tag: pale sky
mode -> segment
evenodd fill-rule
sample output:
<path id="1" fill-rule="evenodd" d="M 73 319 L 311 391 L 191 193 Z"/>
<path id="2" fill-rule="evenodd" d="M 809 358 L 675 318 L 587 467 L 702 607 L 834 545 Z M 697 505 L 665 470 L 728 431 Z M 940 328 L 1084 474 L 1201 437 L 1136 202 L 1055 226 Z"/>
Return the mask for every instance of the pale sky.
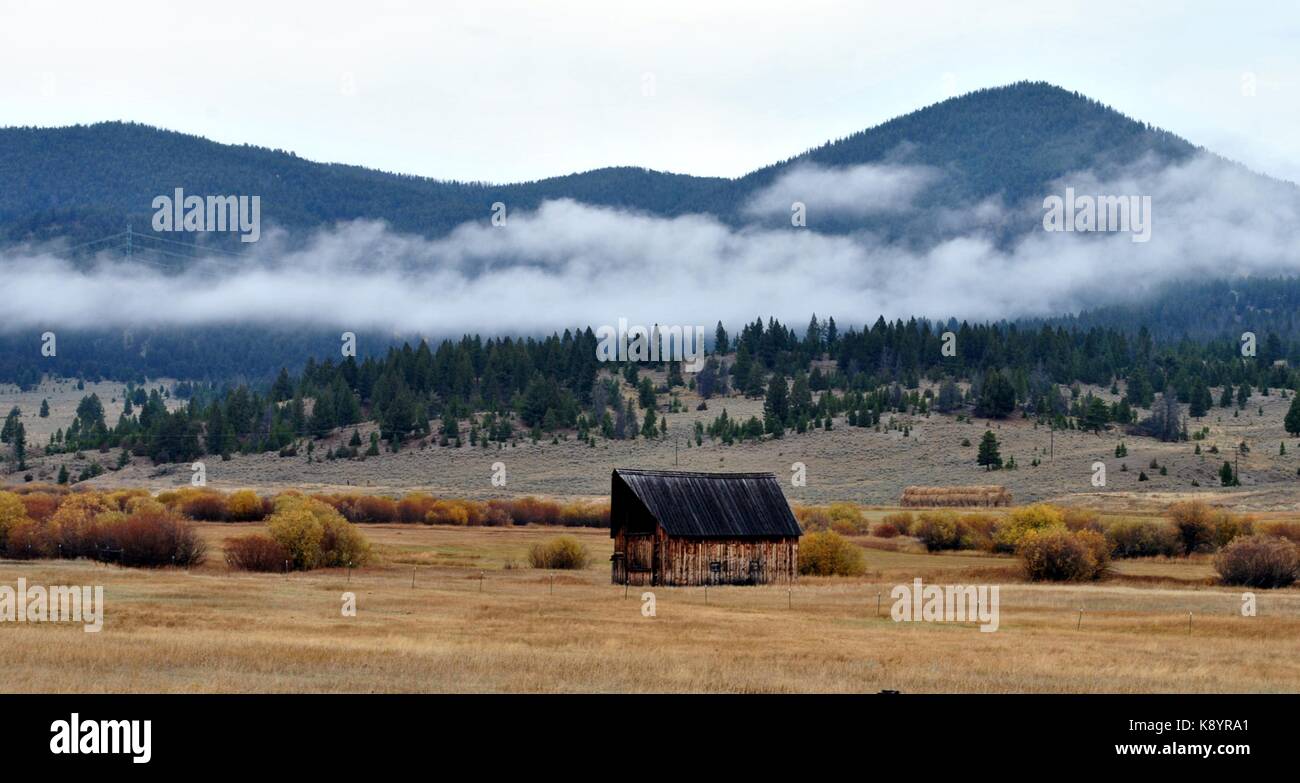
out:
<path id="1" fill-rule="evenodd" d="M 1045 80 L 1085 94 L 1265 173 L 1300 182 L 1300 5 L 1294 1 L 1214 3 L 1111 0 L 1028 2 L 678 2 L 518 2 L 514 0 L 249 2 L 232 0 L 201 9 L 173 2 L 79 2 L 0 0 L 0 125 L 64 125 L 116 119 L 137 121 L 226 141 L 286 149 L 305 157 L 443 178 L 517 181 L 613 165 L 633 165 L 694 174 L 734 176 L 958 93 L 1024 79 Z"/>

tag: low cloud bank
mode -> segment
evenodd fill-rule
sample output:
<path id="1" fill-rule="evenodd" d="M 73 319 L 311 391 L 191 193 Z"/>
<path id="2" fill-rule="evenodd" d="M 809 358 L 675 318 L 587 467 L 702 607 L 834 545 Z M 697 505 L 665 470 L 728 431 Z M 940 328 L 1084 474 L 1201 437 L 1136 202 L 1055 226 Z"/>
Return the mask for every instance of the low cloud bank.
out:
<path id="1" fill-rule="evenodd" d="M 297 248 L 268 232 L 247 259 L 205 257 L 181 274 L 164 271 L 157 264 L 104 256 L 76 267 L 51 248 L 26 248 L 0 256 L 4 295 L 0 329 L 13 330 L 239 323 L 295 324 L 436 334 L 546 332 L 574 325 L 612 324 L 622 317 L 634 323 L 737 324 L 770 314 L 799 326 L 813 313 L 835 316 L 843 326 L 912 315 L 976 320 L 1055 315 L 1133 299 L 1171 280 L 1300 273 L 1300 198 L 1292 185 L 1262 178 L 1213 156 L 1203 155 L 1172 166 L 1149 160 L 1111 179 L 1084 172 L 1064 178 L 1044 193 L 1151 195 L 1153 214 L 1152 240 L 1134 244 L 1128 235 L 1028 232 L 1010 244 L 996 242 L 989 228 L 1042 215 L 1039 205 L 1008 207 L 993 199 L 958 210 L 925 209 L 925 189 L 942 183 L 941 173 L 922 167 L 870 166 L 836 170 L 798 167 L 755 196 L 745 210 L 753 221 L 737 228 L 706 214 L 664 218 L 562 200 L 545 202 L 534 212 L 512 212 L 505 227 L 468 223 L 434 240 L 395 233 L 380 222 L 352 222 L 319 231 Z M 909 220 L 932 220 L 934 238 L 920 247 L 883 241 L 869 232 L 834 234 L 817 232 L 818 209 L 843 216 L 909 212 Z M 789 227 L 790 202 L 808 204 L 809 228 Z"/>

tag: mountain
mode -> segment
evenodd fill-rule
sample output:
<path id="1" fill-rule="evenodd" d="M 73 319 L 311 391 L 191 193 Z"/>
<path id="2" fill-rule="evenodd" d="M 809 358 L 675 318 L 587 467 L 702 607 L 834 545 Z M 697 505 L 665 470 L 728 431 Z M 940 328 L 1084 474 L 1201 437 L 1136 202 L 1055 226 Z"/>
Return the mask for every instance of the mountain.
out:
<path id="1" fill-rule="evenodd" d="M 805 162 L 828 167 L 899 161 L 935 167 L 946 176 L 925 194 L 925 207 L 957 207 L 995 196 L 1012 205 L 1042 194 L 1048 183 L 1072 171 L 1125 164 L 1151 153 L 1175 162 L 1198 151 L 1185 140 L 1125 116 L 1081 95 L 1039 81 L 982 90 L 943 101 L 734 179 L 699 177 L 628 167 L 605 168 L 529 182 L 498 184 L 445 181 L 305 160 L 289 151 L 217 143 L 195 136 L 133 123 L 112 122 L 60 128 L 0 128 L 0 180 L 10 185 L 0 192 L 0 241 L 14 242 L 65 237 L 73 245 L 122 231 L 128 220 L 136 232 L 149 231 L 153 197 L 181 187 L 189 194 L 258 194 L 263 198 L 263 220 L 291 230 L 309 229 L 355 218 L 383 219 L 400 231 L 436 237 L 467 221 L 486 219 L 495 201 L 530 210 L 546 199 L 569 198 L 596 205 L 627 208 L 664 216 L 700 212 L 738 223 L 747 199 L 792 167 Z M 862 224 L 833 224 L 832 230 L 854 230 Z"/>

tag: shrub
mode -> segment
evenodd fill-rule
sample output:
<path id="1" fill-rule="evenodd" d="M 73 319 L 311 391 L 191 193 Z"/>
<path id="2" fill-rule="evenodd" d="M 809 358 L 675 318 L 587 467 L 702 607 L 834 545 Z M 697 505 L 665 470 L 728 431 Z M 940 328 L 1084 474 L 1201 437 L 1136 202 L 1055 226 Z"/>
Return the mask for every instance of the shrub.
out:
<path id="1" fill-rule="evenodd" d="M 486 506 L 476 503 L 471 510 L 471 524 L 498 527 L 512 524 L 514 521 L 511 515 L 511 502 L 495 500 L 488 502 Z"/>
<path id="2" fill-rule="evenodd" d="M 608 502 L 602 501 L 583 502 L 579 501 L 564 505 L 561 510 L 561 523 L 566 526 L 595 527 L 609 527 L 610 513 L 610 506 Z"/>
<path id="3" fill-rule="evenodd" d="M 1070 531 L 1091 530 L 1102 533 L 1102 529 L 1097 512 L 1089 509 L 1077 508 L 1066 508 L 1063 512 L 1063 522 Z"/>
<path id="4" fill-rule="evenodd" d="M 893 526 L 901 535 L 910 535 L 914 522 L 914 518 L 911 512 L 903 511 L 901 512 L 893 512 L 883 516 L 882 522 Z"/>
<path id="5" fill-rule="evenodd" d="M 126 489 L 110 492 L 105 497 L 109 504 L 117 508 L 117 510 L 126 512 L 130 510 L 134 504 L 146 499 L 153 500 L 149 491 L 144 489 Z"/>
<path id="6" fill-rule="evenodd" d="M 354 516 L 348 517 L 348 521 L 363 523 L 387 523 L 399 521 L 398 504 L 393 499 L 377 496 L 364 495 L 358 497 L 352 507 Z"/>
<path id="7" fill-rule="evenodd" d="M 535 568 L 580 570 L 586 568 L 590 558 L 590 554 L 586 546 L 572 536 L 564 535 L 534 544 L 530 547 L 528 558 L 531 567 Z"/>
<path id="8" fill-rule="evenodd" d="M 296 570 L 308 570 L 319 566 L 334 567 L 363 565 L 370 556 L 369 542 L 344 517 L 334 506 L 317 499 L 291 495 L 280 495 L 275 502 L 275 512 L 267 521 L 269 534 L 286 552 L 292 568 Z"/>
<path id="9" fill-rule="evenodd" d="M 334 514 L 320 518 L 323 531 L 320 547 L 319 565 L 326 567 L 358 567 L 367 563 L 372 555 L 369 541 L 362 535 L 360 531 L 340 515 Z"/>
<path id="10" fill-rule="evenodd" d="M 820 576 L 857 576 L 866 572 L 865 555 L 862 549 L 833 531 L 811 533 L 803 537 L 799 545 L 798 554 L 798 566 L 800 574 Z"/>
<path id="11" fill-rule="evenodd" d="M 230 539 L 225 546 L 225 555 L 228 565 L 233 569 L 260 572 L 280 571 L 285 567 L 285 563 L 290 559 L 288 551 L 275 540 L 269 536 L 260 533 Z"/>
<path id="12" fill-rule="evenodd" d="M 1300 576 L 1300 561 L 1295 544 L 1277 536 L 1253 535 L 1235 539 L 1214 557 L 1214 566 L 1224 584 L 1263 588 L 1285 587 L 1294 583 Z"/>
<path id="13" fill-rule="evenodd" d="M 1178 533 L 1171 524 L 1161 521 L 1129 520 L 1119 520 L 1107 526 L 1105 534 L 1113 549 L 1114 557 L 1127 558 L 1161 556 L 1174 556 L 1181 551 Z"/>
<path id="14" fill-rule="evenodd" d="M 806 532 L 818 532 L 830 529 L 831 519 L 824 509 L 817 507 L 798 507 L 796 511 L 796 516 L 801 527 Z"/>
<path id="15" fill-rule="evenodd" d="M 30 521 L 26 506 L 18 495 L 10 492 L 0 492 L 0 551 L 3 551 L 9 529 L 21 523 Z"/>
<path id="16" fill-rule="evenodd" d="M 1214 532 L 1213 544 L 1216 549 L 1222 548 L 1238 537 L 1243 537 L 1252 535 L 1254 531 L 1254 520 L 1247 516 L 1232 514 L 1225 511 L 1219 511 L 1214 517 Z"/>
<path id="17" fill-rule="evenodd" d="M 49 557 L 55 549 L 51 544 L 47 528 L 34 521 L 28 520 L 17 523 L 9 529 L 5 547 L 6 556 L 13 559 L 32 559 Z"/>
<path id="18" fill-rule="evenodd" d="M 54 514 L 60 503 L 60 496 L 45 492 L 33 492 L 21 496 L 21 500 L 26 510 L 26 515 L 35 522 L 45 522 Z"/>
<path id="19" fill-rule="evenodd" d="M 1300 544 L 1300 524 L 1281 521 L 1268 521 L 1255 524 L 1255 530 L 1257 534 L 1261 534 L 1275 536 L 1284 538 L 1296 544 Z"/>
<path id="20" fill-rule="evenodd" d="M 432 496 L 425 493 L 408 493 L 397 504 L 398 517 L 401 522 L 412 523 L 425 522 L 429 513 L 434 507 L 437 502 Z"/>
<path id="21" fill-rule="evenodd" d="M 231 493 L 226 500 L 226 509 L 229 521 L 236 522 L 258 521 L 264 519 L 267 514 L 267 509 L 262 499 L 252 489 L 244 489 Z"/>
<path id="22" fill-rule="evenodd" d="M 206 556 L 206 543 L 198 534 L 194 526 L 159 504 L 155 507 L 142 508 L 129 516 L 109 521 L 99 520 L 99 542 L 104 549 L 119 550 L 109 557 L 126 566 L 157 567 L 170 565 L 191 566 L 201 564 Z"/>
<path id="23" fill-rule="evenodd" d="M 443 524 L 464 526 L 469 524 L 469 511 L 464 504 L 453 501 L 436 500 L 425 514 L 424 521 L 428 524 Z"/>
<path id="24" fill-rule="evenodd" d="M 47 541 L 51 554 L 66 558 L 95 557 L 98 546 L 95 520 L 102 514 L 110 512 L 121 514 L 102 495 L 92 492 L 69 494 L 46 524 Z"/>
<path id="25" fill-rule="evenodd" d="M 1108 564 L 1108 547 L 1103 536 L 1093 531 L 1071 532 L 1062 525 L 1058 527 L 1052 526 L 1026 530 L 1020 539 L 1017 548 L 1027 578 L 1034 581 L 1086 581 L 1098 579 L 1105 574 Z"/>
<path id="26" fill-rule="evenodd" d="M 175 507 L 183 514 L 196 521 L 223 521 L 227 519 L 228 512 L 225 498 L 218 492 L 212 490 L 187 488 L 178 491 Z"/>
<path id="27" fill-rule="evenodd" d="M 979 549 L 989 551 L 994 549 L 992 537 L 997 527 L 998 519 L 992 515 L 980 513 L 968 513 L 960 516 L 958 520 L 958 526 L 960 542 L 959 548 L 966 549 Z"/>
<path id="28" fill-rule="evenodd" d="M 831 521 L 832 529 L 843 534 L 846 530 L 848 534 L 866 534 L 869 530 L 869 523 L 860 508 L 854 504 L 841 502 L 832 504 L 825 510 Z"/>
<path id="29" fill-rule="evenodd" d="M 901 532 L 891 523 L 887 522 L 882 522 L 874 528 L 873 533 L 874 536 L 888 539 L 897 537 Z"/>
<path id="30" fill-rule="evenodd" d="M 1029 532 L 1040 532 L 1054 529 L 1067 530 L 1063 513 L 1059 508 L 1046 504 L 1036 504 L 1015 509 L 999 523 L 992 537 L 995 551 L 1004 552 L 1016 552 L 1020 542 Z"/>
<path id="31" fill-rule="evenodd" d="M 1210 549 L 1213 544 L 1215 525 L 1215 514 L 1208 505 L 1200 501 L 1185 501 L 1172 504 L 1165 512 L 1173 523 L 1178 535 L 1182 554 L 1189 554 Z"/>
<path id="32" fill-rule="evenodd" d="M 961 532 L 956 515 L 948 511 L 929 511 L 920 513 L 911 533 L 924 544 L 929 552 L 960 548 L 961 544 Z"/>
<path id="33" fill-rule="evenodd" d="M 296 570 L 306 570 L 316 567 L 320 558 L 320 548 L 324 533 L 322 524 L 310 511 L 300 505 L 277 510 L 268 521 L 268 532 L 286 551 L 291 567 Z"/>

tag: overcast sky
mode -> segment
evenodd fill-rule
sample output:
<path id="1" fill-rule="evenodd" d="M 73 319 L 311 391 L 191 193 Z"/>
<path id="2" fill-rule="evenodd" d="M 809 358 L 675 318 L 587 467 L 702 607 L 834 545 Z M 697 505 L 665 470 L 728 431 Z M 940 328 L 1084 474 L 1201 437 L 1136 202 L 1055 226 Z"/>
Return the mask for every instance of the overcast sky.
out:
<path id="1" fill-rule="evenodd" d="M 1300 182 L 1300 5 L 1293 1 L 1219 3 L 1112 0 L 1029 2 L 677 2 L 460 0 L 297 3 L 235 0 L 200 7 L 172 2 L 80 2 L 0 0 L 0 125 L 62 125 L 117 119 L 138 121 L 231 142 L 290 149 L 305 157 L 445 178 L 515 181 L 614 165 L 634 165 L 697 174 L 733 176 L 961 92 L 1024 79 L 1044 80 L 1079 91 L 1264 172 Z"/>

